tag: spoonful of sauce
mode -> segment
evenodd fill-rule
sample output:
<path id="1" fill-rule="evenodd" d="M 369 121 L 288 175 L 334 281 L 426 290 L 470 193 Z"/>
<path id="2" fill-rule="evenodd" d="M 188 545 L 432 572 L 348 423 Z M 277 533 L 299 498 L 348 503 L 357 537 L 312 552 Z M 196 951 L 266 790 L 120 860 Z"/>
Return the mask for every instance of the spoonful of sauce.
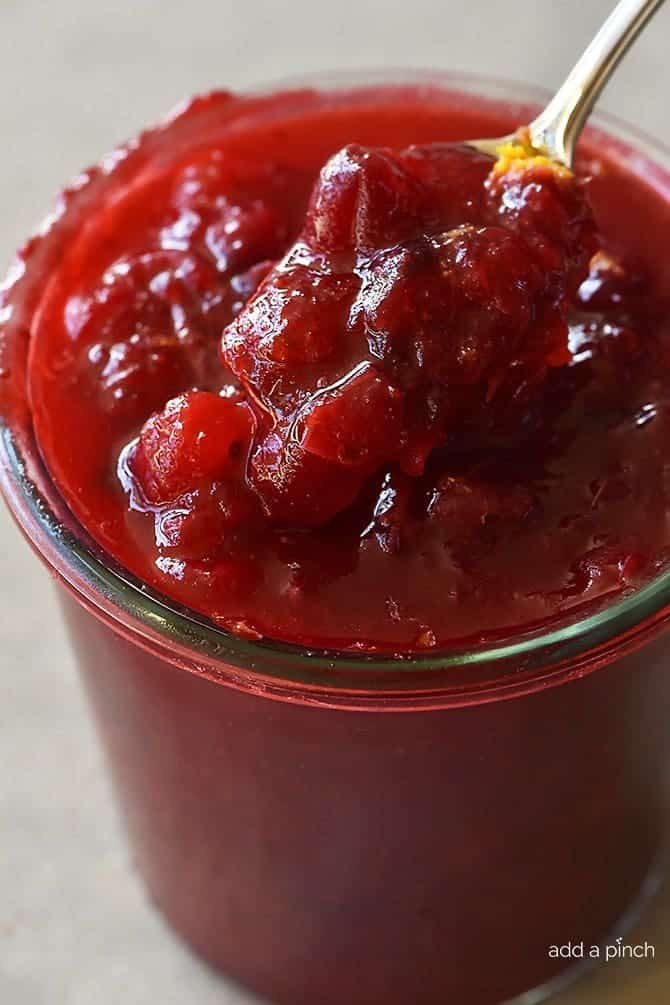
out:
<path id="1" fill-rule="evenodd" d="M 461 144 L 423 144 L 399 150 L 350 144 L 329 157 L 314 185 L 301 232 L 281 260 L 270 269 L 255 294 L 222 333 L 221 354 L 253 403 L 255 424 L 247 475 L 269 519 L 279 525 L 312 526 L 327 522 L 358 499 L 373 473 L 392 467 L 409 480 L 421 478 L 431 457 L 463 437 L 489 442 L 492 430 L 513 429 L 521 436 L 554 372 L 572 364 L 569 313 L 596 253 L 602 251 L 584 180 L 571 171 L 573 148 L 590 109 L 615 64 L 663 0 L 622 0 L 548 107 L 534 122 L 504 137 Z M 154 452 L 151 429 L 142 449 L 148 459 Z M 603 256 L 595 261 L 612 268 Z"/>

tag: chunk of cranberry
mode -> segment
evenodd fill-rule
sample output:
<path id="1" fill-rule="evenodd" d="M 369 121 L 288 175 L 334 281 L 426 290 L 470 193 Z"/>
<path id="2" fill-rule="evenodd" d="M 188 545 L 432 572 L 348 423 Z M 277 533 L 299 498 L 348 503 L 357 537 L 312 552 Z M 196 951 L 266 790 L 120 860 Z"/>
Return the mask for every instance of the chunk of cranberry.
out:
<path id="1" fill-rule="evenodd" d="M 161 552 L 190 560 L 211 558 L 239 543 L 240 533 L 257 522 L 258 514 L 255 500 L 242 481 L 229 480 L 213 481 L 203 480 L 199 486 L 154 509 L 154 523 L 156 543 Z"/>
<path id="2" fill-rule="evenodd" d="M 80 380 L 90 386 L 92 381 L 96 396 L 103 412 L 119 417 L 131 419 L 135 416 L 160 407 L 167 395 L 177 394 L 195 380 L 195 373 L 190 356 L 173 337 L 153 332 L 134 332 L 122 342 L 97 342 L 85 349 L 80 360 Z"/>
<path id="3" fill-rule="evenodd" d="M 223 349 L 227 361 L 239 376 L 260 383 L 266 374 L 272 379 L 282 373 L 282 369 L 271 364 L 289 364 L 298 365 L 320 362 L 329 358 L 335 351 L 340 333 L 345 326 L 355 283 L 351 277 L 325 273 L 302 265 L 278 270 L 270 283 L 265 284 L 241 316 L 224 333 Z"/>
<path id="4" fill-rule="evenodd" d="M 545 291 L 545 281 L 524 240 L 498 227 L 475 228 L 468 225 L 438 236 L 409 243 L 374 256 L 364 274 L 363 286 L 351 314 L 363 320 L 372 356 L 378 358 L 401 387 L 414 387 L 430 379 L 446 385 L 470 385 L 485 381 L 483 399 L 495 391 L 495 385 L 518 357 L 535 358 L 539 367 L 553 362 L 553 354 L 564 347 L 567 330 L 559 325 L 547 335 L 549 317 L 554 308 Z M 542 327 L 535 327 L 537 315 L 542 314 Z"/>
<path id="5" fill-rule="evenodd" d="M 360 372 L 352 375 L 331 391 L 317 395 L 309 401 L 304 413 L 300 413 L 298 419 L 298 436 L 305 451 L 347 467 L 364 467 L 371 470 L 398 455 L 403 445 L 403 393 L 393 386 L 371 366 L 367 366 Z"/>
<path id="6" fill-rule="evenodd" d="M 576 287 L 584 277 L 589 261 L 597 246 L 595 224 L 592 213 L 586 199 L 584 182 L 567 172 L 556 171 L 551 165 L 535 164 L 531 160 L 526 167 L 503 172 L 492 171 L 488 184 L 492 220 L 501 224 L 523 237 L 533 249 L 545 271 L 568 275 L 571 287 Z"/>
<path id="7" fill-rule="evenodd" d="M 231 159 L 222 150 L 210 149 L 184 163 L 180 170 L 175 171 L 174 181 L 172 189 L 172 202 L 179 210 L 187 210 L 199 215 L 208 213 L 217 205 L 226 203 L 231 192 L 240 186 L 240 176 L 246 165 Z"/>
<path id="8" fill-rule="evenodd" d="M 66 323 L 74 346 L 80 345 L 76 366 L 82 391 L 98 395 L 102 410 L 131 420 L 159 407 L 165 399 L 198 383 L 206 383 L 212 374 L 213 335 L 230 317 L 227 293 L 218 280 L 214 269 L 201 259 L 162 252 L 119 260 L 105 273 L 99 286 L 89 294 L 70 298 L 66 306 Z"/>
<path id="9" fill-rule="evenodd" d="M 278 214 L 272 207 L 260 200 L 255 200 L 245 205 L 229 205 L 221 212 L 221 216 L 207 226 L 204 235 L 204 243 L 213 257 L 219 271 L 228 275 L 234 275 L 261 261 L 278 256 L 286 246 L 287 234 Z"/>
<path id="10" fill-rule="evenodd" d="M 191 391 L 168 401 L 163 411 L 154 415 L 145 423 L 131 457 L 130 466 L 145 499 L 151 504 L 163 504 L 197 488 L 203 479 L 220 480 L 227 478 L 244 463 L 252 437 L 253 419 L 247 403 L 238 404 L 210 392 Z"/>
<path id="11" fill-rule="evenodd" d="M 442 143 L 411 146 L 400 153 L 399 158 L 401 164 L 411 175 L 421 181 L 430 194 L 431 199 L 438 210 L 439 224 L 442 230 L 449 230 L 466 223 L 481 224 L 486 221 L 486 193 L 484 184 L 493 164 L 493 158 L 466 145 Z"/>
<path id="12" fill-rule="evenodd" d="M 448 280 L 452 288 L 458 291 L 464 307 L 469 304 L 488 310 L 496 317 L 507 320 L 522 331 L 526 330 L 533 319 L 536 300 L 546 289 L 546 278 L 528 253 L 528 247 L 525 241 L 499 227 L 481 227 L 463 226 L 432 239 L 431 244 L 437 255 L 438 267 L 444 281 Z"/>
<path id="13" fill-rule="evenodd" d="M 357 281 L 353 275 L 340 275 L 311 266 L 291 264 L 290 260 L 272 273 L 238 318 L 224 332 L 222 347 L 225 360 L 246 387 L 250 395 L 263 406 L 265 416 L 250 466 L 250 478 L 272 520 L 280 523 L 303 522 L 314 524 L 325 521 L 353 500 L 362 483 L 361 473 L 346 475 L 331 458 L 316 456 L 319 448 L 327 453 L 332 448 L 319 443 L 315 419 L 313 449 L 309 452 L 300 441 L 318 393 L 344 373 L 352 350 L 347 345 L 346 324 Z"/>
<path id="14" fill-rule="evenodd" d="M 290 193 L 295 206 L 292 213 L 297 223 L 302 220 L 311 184 L 308 174 L 298 169 L 282 165 L 273 160 L 258 157 L 251 159 L 233 156 L 230 151 L 208 149 L 195 155 L 191 154 L 174 172 L 170 201 L 178 210 L 193 213 L 202 219 L 213 219 L 218 211 L 230 205 L 265 199 L 272 205 Z"/>
<path id="15" fill-rule="evenodd" d="M 356 467 L 345 467 L 305 450 L 303 446 L 292 438 L 287 428 L 279 426 L 267 434 L 260 442 L 252 454 L 249 466 L 249 478 L 261 501 L 267 517 L 275 524 L 299 527 L 320 526 L 350 505 L 355 500 L 366 480 L 367 469 Z"/>
<path id="16" fill-rule="evenodd" d="M 281 198 L 283 191 L 290 188 L 294 199 L 299 193 L 300 185 L 293 173 L 280 169 L 280 165 L 237 160 L 214 149 L 186 164 L 177 174 L 173 190 L 174 219 L 161 230 L 161 245 L 166 248 L 210 254 L 221 274 L 231 276 L 247 269 L 261 260 L 278 257 L 297 230 L 297 222 L 286 210 L 286 200 Z"/>
<path id="17" fill-rule="evenodd" d="M 310 202 L 303 238 L 311 248 L 325 252 L 369 251 L 391 245 L 421 232 L 430 220 L 437 221 L 437 209 L 430 199 L 426 187 L 404 167 L 397 156 L 390 151 L 351 145 L 336 153 L 323 168 Z"/>
<path id="18" fill-rule="evenodd" d="M 189 335 L 201 317 L 201 293 L 212 297 L 218 285 L 212 273 L 204 277 L 208 265 L 192 259 L 161 252 L 120 259 L 105 272 L 99 286 L 88 295 L 71 298 L 66 305 L 66 325 L 73 340 L 89 344 L 95 340 L 121 342 L 139 332 Z"/>

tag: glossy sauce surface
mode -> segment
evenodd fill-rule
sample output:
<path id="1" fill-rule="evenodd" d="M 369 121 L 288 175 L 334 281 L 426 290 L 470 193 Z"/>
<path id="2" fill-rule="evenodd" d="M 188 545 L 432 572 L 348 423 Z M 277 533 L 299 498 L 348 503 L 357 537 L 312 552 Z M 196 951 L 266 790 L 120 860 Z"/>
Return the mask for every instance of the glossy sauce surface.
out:
<path id="1" fill-rule="evenodd" d="M 316 645 L 407 651 L 509 633 L 631 590 L 666 560 L 669 477 L 668 319 L 670 210 L 660 194 L 605 150 L 585 163 L 592 182 L 556 177 L 542 166 L 496 174 L 491 160 L 446 143 L 468 136 L 503 133 L 516 124 L 513 113 L 433 90 L 381 88 L 303 102 L 275 96 L 271 116 L 249 116 L 213 144 L 204 135 L 179 162 L 157 166 L 90 217 L 46 288 L 32 331 L 30 382 L 36 432 L 48 467 L 72 509 L 101 545 L 141 578 L 231 630 Z M 233 99 L 214 94 L 223 109 Z"/>

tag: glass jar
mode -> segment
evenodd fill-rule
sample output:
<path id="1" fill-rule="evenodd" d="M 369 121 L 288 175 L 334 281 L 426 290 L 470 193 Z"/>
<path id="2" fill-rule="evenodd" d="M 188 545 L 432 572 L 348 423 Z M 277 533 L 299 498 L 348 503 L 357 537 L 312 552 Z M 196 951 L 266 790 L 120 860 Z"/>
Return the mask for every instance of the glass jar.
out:
<path id="1" fill-rule="evenodd" d="M 537 1002 L 588 964 L 589 950 L 622 931 L 654 884 L 663 847 L 670 680 L 667 673 L 670 572 L 598 612 L 478 649 L 394 659 L 312 650 L 229 635 L 141 584 L 99 549 L 69 513 L 40 462 L 25 394 L 29 321 L 47 272 L 83 216 L 158 157 L 175 156 L 212 124 L 204 111 L 163 123 L 123 157 L 114 155 L 76 182 L 4 292 L 0 344 L 0 479 L 7 502 L 25 536 L 58 581 L 62 605 L 108 758 L 136 860 L 152 898 L 171 924 L 202 956 L 234 978 L 282 1005 L 445 1005 L 491 1005 L 505 1001 Z M 529 120 L 542 97 L 519 85 L 465 76 L 406 74 L 320 77 L 290 85 L 297 103 L 319 100 L 318 90 L 337 102 L 353 88 L 393 83 L 410 88 L 441 87 L 478 106 L 492 136 Z M 592 127 L 585 146 L 597 144 L 670 197 L 670 150 L 609 118 Z M 240 128 L 250 115 L 272 114 L 273 101 L 261 95 L 231 106 L 219 130 Z M 569 961 L 556 950 L 568 945 L 580 947 Z"/>

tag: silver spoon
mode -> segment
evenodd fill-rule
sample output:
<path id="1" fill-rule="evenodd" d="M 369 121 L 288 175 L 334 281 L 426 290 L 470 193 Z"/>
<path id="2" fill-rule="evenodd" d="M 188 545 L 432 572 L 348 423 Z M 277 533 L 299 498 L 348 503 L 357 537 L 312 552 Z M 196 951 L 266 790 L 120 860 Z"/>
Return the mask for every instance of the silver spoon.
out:
<path id="1" fill-rule="evenodd" d="M 620 0 L 547 106 L 528 126 L 528 134 L 533 150 L 569 168 L 572 164 L 575 145 L 594 104 L 620 60 L 664 0 Z M 467 141 L 469 146 L 496 157 L 500 146 L 518 139 L 517 133 L 498 138 Z"/>

